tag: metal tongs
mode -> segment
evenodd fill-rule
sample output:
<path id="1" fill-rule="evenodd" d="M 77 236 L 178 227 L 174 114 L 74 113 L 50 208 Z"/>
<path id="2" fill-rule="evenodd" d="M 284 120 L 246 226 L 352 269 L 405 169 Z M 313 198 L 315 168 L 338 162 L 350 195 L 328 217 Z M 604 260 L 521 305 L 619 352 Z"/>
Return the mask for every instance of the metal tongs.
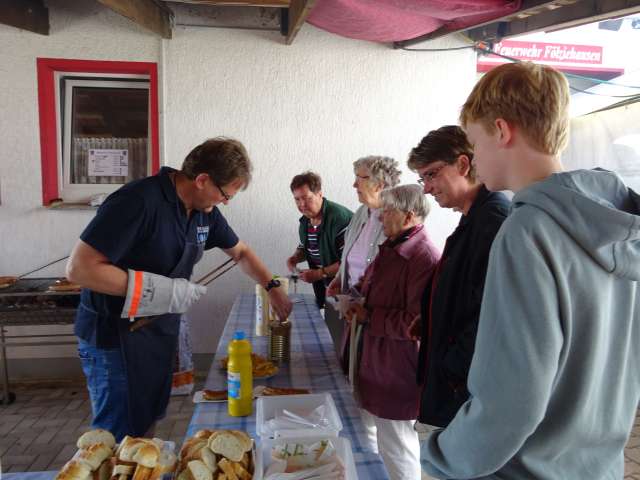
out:
<path id="1" fill-rule="evenodd" d="M 22 274 L 16 277 L 16 281 L 21 279 L 31 274 L 35 273 L 44 269 L 50 266 L 67 259 L 69 258 L 69 255 L 63 257 L 56 260 L 50 262 L 45 265 L 39 267 L 28 272 Z"/>
<path id="2" fill-rule="evenodd" d="M 231 263 L 235 261 L 231 258 L 212 270 L 199 279 L 194 283 L 205 286 L 209 284 L 233 268 L 238 264 L 236 263 Z"/>

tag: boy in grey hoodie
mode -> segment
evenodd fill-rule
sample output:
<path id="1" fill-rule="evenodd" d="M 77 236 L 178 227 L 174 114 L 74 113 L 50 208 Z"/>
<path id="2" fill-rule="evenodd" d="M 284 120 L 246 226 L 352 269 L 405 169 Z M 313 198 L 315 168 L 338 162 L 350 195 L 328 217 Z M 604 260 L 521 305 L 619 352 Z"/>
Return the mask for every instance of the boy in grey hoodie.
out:
<path id="1" fill-rule="evenodd" d="M 496 237 L 491 250 L 474 356 L 468 379 L 470 397 L 447 428 L 433 432 L 422 445 L 423 469 L 437 478 L 470 479 L 622 479 L 624 474 L 624 448 L 632 427 L 640 396 L 640 300 L 640 198 L 613 173 L 600 170 L 564 172 L 558 155 L 567 143 L 569 94 L 566 79 L 552 68 L 528 63 L 502 65 L 486 74 L 475 86 L 461 112 L 461 122 L 473 147 L 478 175 L 489 190 L 514 190 L 513 210 Z"/>

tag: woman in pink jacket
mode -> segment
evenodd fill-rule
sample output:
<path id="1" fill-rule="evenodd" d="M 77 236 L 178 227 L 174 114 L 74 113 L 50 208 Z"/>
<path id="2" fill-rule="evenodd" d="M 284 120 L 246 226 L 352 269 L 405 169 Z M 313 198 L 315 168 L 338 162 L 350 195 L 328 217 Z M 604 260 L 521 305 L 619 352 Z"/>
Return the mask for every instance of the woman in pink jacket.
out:
<path id="1" fill-rule="evenodd" d="M 385 190 L 381 193 L 382 207 L 381 219 L 387 240 L 382 244 L 375 260 L 367 269 L 359 285 L 359 289 L 364 297 L 364 306 L 353 302 L 346 316 L 364 324 L 356 388 L 362 415 L 370 437 L 377 446 L 392 479 L 421 479 L 419 440 L 412 426 L 418 414 L 420 391 L 415 379 L 418 359 L 419 343 L 410 336 L 408 328 L 415 317 L 419 315 L 422 293 L 434 270 L 440 254 L 427 235 L 423 222 L 429 211 L 429 205 L 420 187 L 416 185 L 404 185 Z"/>

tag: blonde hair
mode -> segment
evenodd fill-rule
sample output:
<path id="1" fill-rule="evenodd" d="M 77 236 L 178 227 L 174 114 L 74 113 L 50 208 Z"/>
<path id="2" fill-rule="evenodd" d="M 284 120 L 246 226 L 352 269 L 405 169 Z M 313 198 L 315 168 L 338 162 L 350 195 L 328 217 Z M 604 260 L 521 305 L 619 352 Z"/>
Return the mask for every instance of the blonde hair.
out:
<path id="1" fill-rule="evenodd" d="M 499 117 L 521 129 L 531 146 L 546 154 L 555 155 L 561 152 L 567 144 L 569 131 L 569 87 L 566 78 L 558 71 L 550 67 L 527 62 L 519 62 L 500 66 L 491 70 L 478 81 L 462 108 L 460 115 L 461 124 L 465 126 L 470 122 L 480 122 L 490 134 L 495 130 L 494 121 Z"/>

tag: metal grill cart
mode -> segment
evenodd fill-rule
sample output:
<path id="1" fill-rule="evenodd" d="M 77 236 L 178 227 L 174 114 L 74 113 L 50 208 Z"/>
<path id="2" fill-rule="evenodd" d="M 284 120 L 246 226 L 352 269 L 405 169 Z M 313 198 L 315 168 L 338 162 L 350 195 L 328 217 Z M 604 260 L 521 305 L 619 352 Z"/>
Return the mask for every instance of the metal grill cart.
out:
<path id="1" fill-rule="evenodd" d="M 2 370 L 3 395 L 0 401 L 4 404 L 11 404 L 15 399 L 15 395 L 10 391 L 8 365 L 6 349 L 10 347 L 69 345 L 77 344 L 72 334 L 64 333 L 38 334 L 22 334 L 8 335 L 5 327 L 44 326 L 73 324 L 77 307 L 80 299 L 79 291 L 65 292 L 57 292 L 49 291 L 49 286 L 53 285 L 58 278 L 31 278 L 19 280 L 14 284 L 7 288 L 0 290 L 0 342 Z M 50 340 L 34 342 L 33 338 L 46 338 Z"/>

